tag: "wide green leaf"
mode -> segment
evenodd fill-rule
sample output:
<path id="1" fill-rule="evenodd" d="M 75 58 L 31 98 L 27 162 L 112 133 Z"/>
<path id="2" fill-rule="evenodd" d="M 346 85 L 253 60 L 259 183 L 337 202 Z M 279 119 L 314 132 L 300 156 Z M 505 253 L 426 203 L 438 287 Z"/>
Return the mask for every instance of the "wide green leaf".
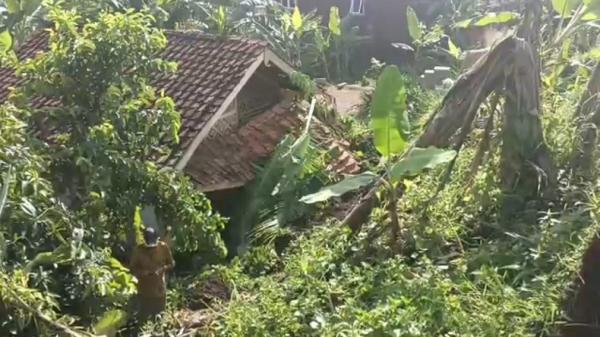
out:
<path id="1" fill-rule="evenodd" d="M 333 6 L 330 10 L 329 22 L 328 27 L 331 33 L 332 34 L 336 36 L 341 36 L 341 21 L 338 7 Z"/>
<path id="2" fill-rule="evenodd" d="M 300 201 L 308 204 L 312 204 L 326 201 L 332 198 L 341 196 L 349 192 L 357 190 L 362 187 L 371 184 L 378 176 L 370 172 L 366 172 L 358 175 L 350 176 L 339 182 L 333 185 L 328 186 L 321 189 L 315 193 L 307 195 L 301 198 Z"/>
<path id="3" fill-rule="evenodd" d="M 416 14 L 416 13 L 412 7 L 408 6 L 407 9 L 407 22 L 408 26 L 409 34 L 413 40 L 414 41 L 419 41 L 421 38 L 423 34 L 420 22 Z"/>
<path id="4" fill-rule="evenodd" d="M 384 69 L 377 82 L 372 103 L 372 126 L 376 149 L 385 157 L 402 153 L 406 147 L 410 130 L 410 126 L 406 104 L 406 93 L 402 76 L 399 70 L 396 66 L 389 66 Z"/>
<path id="5" fill-rule="evenodd" d="M 466 28 L 470 27 L 472 23 L 474 20 L 475 19 L 472 18 L 468 19 L 462 20 L 458 22 L 453 25 L 454 28 Z"/>
<path id="6" fill-rule="evenodd" d="M 572 14 L 573 10 L 575 10 L 581 3 L 582 5 L 582 0 L 552 0 L 551 2 L 554 10 L 556 12 L 562 17 L 570 17 Z"/>
<path id="7" fill-rule="evenodd" d="M 517 21 L 520 17 L 519 13 L 505 11 L 503 12 L 491 12 L 484 15 L 471 18 L 457 22 L 452 26 L 455 28 L 484 27 L 491 25 L 500 25 L 509 24 Z"/>
<path id="8" fill-rule="evenodd" d="M 13 39 L 11 33 L 7 30 L 0 32 L 0 56 L 5 55 L 6 53 L 12 49 L 13 43 Z"/>
<path id="9" fill-rule="evenodd" d="M 427 148 L 415 148 L 408 153 L 403 159 L 393 165 L 390 171 L 390 176 L 393 181 L 398 181 L 404 177 L 418 174 L 426 169 L 431 169 L 437 166 L 452 161 L 456 155 L 456 152 L 452 150 L 446 150 L 433 147 Z"/>

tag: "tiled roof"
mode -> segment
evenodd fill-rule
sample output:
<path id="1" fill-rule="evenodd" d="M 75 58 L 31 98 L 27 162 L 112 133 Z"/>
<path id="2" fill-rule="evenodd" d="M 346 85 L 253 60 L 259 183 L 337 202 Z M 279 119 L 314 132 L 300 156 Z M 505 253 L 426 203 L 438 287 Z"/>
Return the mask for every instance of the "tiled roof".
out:
<path id="1" fill-rule="evenodd" d="M 178 72 L 167 77 L 158 78 L 153 84 L 158 88 L 165 89 L 166 94 L 174 99 L 182 116 L 182 123 L 180 133 L 180 148 L 186 150 L 197 134 L 224 103 L 225 99 L 230 95 L 260 54 L 265 52 L 267 44 L 262 42 L 242 39 L 232 39 L 222 40 L 195 33 L 167 32 L 169 43 L 162 57 L 168 61 L 178 61 Z"/>
<path id="2" fill-rule="evenodd" d="M 159 56 L 166 60 L 178 62 L 178 69 L 175 74 L 158 76 L 152 80 L 152 84 L 158 89 L 164 89 L 166 94 L 173 98 L 182 117 L 179 152 L 186 150 L 199 132 L 214 115 L 249 70 L 249 68 L 266 49 L 267 43 L 237 38 L 221 39 L 194 32 L 166 32 L 168 39 L 168 46 Z M 19 49 L 18 54 L 20 59 L 32 58 L 37 53 L 47 48 L 47 33 L 38 33 Z M 15 78 L 11 69 L 0 69 L 0 102 L 5 101 L 9 93 L 9 87 L 16 86 L 23 81 Z M 42 98 L 34 101 L 34 106 L 38 107 L 52 105 L 57 103 Z M 169 160 L 169 164 L 174 164 L 177 157 L 173 155 Z"/>
<path id="3" fill-rule="evenodd" d="M 290 103 L 282 102 L 274 107 L 269 111 L 261 114 L 237 130 L 230 130 L 227 135 L 215 134 L 204 140 L 202 144 L 196 151 L 193 158 L 188 164 L 185 171 L 199 185 L 200 189 L 207 192 L 217 190 L 242 186 L 251 181 L 255 178 L 256 166 L 260 160 L 269 157 L 286 134 L 291 133 L 296 133 L 304 127 L 305 121 L 301 109 Z M 316 120 L 312 124 L 313 137 L 316 141 L 330 150 L 332 154 L 331 170 L 339 174 L 354 174 L 360 172 L 360 165 L 348 150 L 347 145 L 334 139 L 331 133 L 325 125 Z"/>

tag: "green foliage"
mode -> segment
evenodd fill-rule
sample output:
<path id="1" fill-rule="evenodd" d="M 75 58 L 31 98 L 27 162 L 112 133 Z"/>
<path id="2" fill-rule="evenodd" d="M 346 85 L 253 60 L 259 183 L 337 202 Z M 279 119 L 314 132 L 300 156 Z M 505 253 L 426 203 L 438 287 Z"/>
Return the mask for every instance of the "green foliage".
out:
<path id="1" fill-rule="evenodd" d="M 127 319 L 127 315 L 124 311 L 120 310 L 112 310 L 105 313 L 102 317 L 94 326 L 94 332 L 99 335 L 109 337 L 114 337 L 120 328 L 126 323 Z"/>
<path id="2" fill-rule="evenodd" d="M 270 159 L 259 171 L 258 177 L 249 190 L 245 201 L 234 222 L 234 226 L 239 229 L 239 235 L 242 235 L 240 249 L 245 250 L 247 246 L 246 236 L 251 232 L 251 239 L 260 242 L 269 242 L 287 232 L 282 228 L 301 225 L 306 219 L 313 209 L 298 200 L 304 195 L 315 191 L 330 180 L 326 168 L 326 153 L 313 143 L 310 131 L 310 126 L 312 119 L 313 106 L 307 120 L 305 129 L 298 139 L 288 135 L 280 143 Z"/>
<path id="3" fill-rule="evenodd" d="M 559 313 L 555 302 L 560 298 L 562 289 L 550 285 L 547 278 L 568 267 L 564 265 L 553 270 L 538 269 L 525 286 L 511 285 L 511 277 L 497 260 L 481 260 L 485 263 L 472 269 L 469 264 L 471 253 L 446 260 L 442 255 L 433 260 L 421 256 L 409 264 L 400 258 L 391 258 L 373 263 L 349 260 L 346 255 L 360 244 L 338 227 L 324 226 L 296 242 L 282 260 L 284 270 L 278 273 L 252 279 L 232 267 L 226 274 L 229 285 L 236 287 L 236 293 L 225 306 L 220 307 L 224 315 L 212 327 L 213 334 L 235 336 L 265 335 L 270 336 L 298 335 L 309 336 L 336 336 L 341 334 L 391 336 L 430 336 L 451 332 L 464 336 L 527 336 L 538 333 L 549 333 L 554 330 L 553 320 Z M 572 249 L 571 243 L 585 242 L 591 232 L 584 230 L 570 237 L 566 236 L 555 237 L 552 241 L 565 249 L 561 256 L 570 259 L 572 255 L 580 256 L 581 252 Z M 513 261 L 524 261 L 525 253 L 520 247 L 518 251 L 506 251 Z M 500 242 L 491 242 L 480 248 L 485 249 L 501 246 Z M 570 279 L 567 273 L 557 277 L 562 285 Z M 517 242 L 507 237 L 503 243 Z"/>
<path id="4" fill-rule="evenodd" d="M 381 227 L 375 210 L 370 228 L 356 236 L 349 235 L 343 228 L 327 223 L 297 240 L 278 260 L 281 267 L 266 274 L 248 274 L 240 263 L 215 273 L 235 292 L 229 302 L 216 305 L 221 316 L 211 327 L 211 332 L 217 335 L 239 336 L 268 335 L 337 336 L 343 334 L 387 336 L 434 336 L 448 334 L 464 336 L 513 336 L 552 335 L 556 333 L 563 314 L 561 305 L 565 291 L 577 274 L 583 252 L 600 225 L 595 217 L 589 218 L 586 213 L 598 213 L 598 198 L 592 193 L 568 211 L 552 211 L 532 217 L 522 213 L 515 224 L 500 224 L 495 213 L 499 193 L 496 187 L 497 153 L 493 154 L 475 177 L 470 178 L 472 159 L 476 148 L 467 145 L 457 160 L 452 180 L 447 188 L 437 194 L 439 170 L 419 175 L 412 184 L 407 183 L 399 206 L 403 222 L 415 235 L 417 250 L 410 258 L 390 256 L 387 242 L 373 239 L 372 232 Z M 278 264 L 270 258 L 268 265 Z"/>
<path id="5" fill-rule="evenodd" d="M 410 35 L 414 42 L 415 41 L 420 41 L 423 35 L 422 25 L 419 20 L 413 8 L 409 6 L 408 5 L 406 14 L 407 18 L 408 30 Z"/>
<path id="6" fill-rule="evenodd" d="M 299 8 L 296 6 L 291 17 L 291 21 L 293 30 L 296 32 L 301 32 L 304 25 L 304 20 Z"/>
<path id="7" fill-rule="evenodd" d="M 490 12 L 483 15 L 457 22 L 454 26 L 456 28 L 483 27 L 495 25 L 504 25 L 511 24 L 519 20 L 520 16 L 518 13 L 510 12 Z"/>
<path id="8" fill-rule="evenodd" d="M 11 33 L 7 30 L 0 32 L 0 55 L 4 55 L 12 49 L 13 43 L 13 39 Z"/>
<path id="9" fill-rule="evenodd" d="M 291 83 L 303 93 L 305 99 L 312 98 L 317 92 L 317 87 L 315 83 L 310 76 L 307 75 L 300 72 L 295 72 L 291 74 L 290 79 Z"/>
<path id="10" fill-rule="evenodd" d="M 410 125 L 408 121 L 408 114 L 406 106 L 406 94 L 400 72 L 396 66 L 390 66 L 383 71 L 378 80 L 373 99 L 372 108 L 371 120 L 375 141 L 375 145 L 380 153 L 386 158 L 403 152 L 407 144 L 407 134 L 410 129 Z"/>
<path id="11" fill-rule="evenodd" d="M 449 49 L 449 53 L 456 59 L 460 59 L 461 55 L 461 51 L 459 47 L 456 46 L 450 38 L 448 40 Z"/>
<path id="12" fill-rule="evenodd" d="M 553 0 L 551 1 L 553 9 L 561 16 L 564 17 L 569 17 L 572 15 L 572 11 L 576 9 L 581 3 L 581 0 Z"/>
<path id="13" fill-rule="evenodd" d="M 357 190 L 362 187 L 371 184 L 378 176 L 370 172 L 366 172 L 361 174 L 348 177 L 338 183 L 323 188 L 316 193 L 307 195 L 301 198 L 300 201 L 309 204 L 321 202 L 328 200 L 332 198 L 341 196 L 348 192 Z"/>
<path id="14" fill-rule="evenodd" d="M 15 95 L 18 102 L 37 95 L 55 98 L 62 102 L 62 106 L 53 110 L 53 118 L 44 124 L 49 130 L 72 130 L 69 134 L 61 134 L 50 150 L 54 153 L 51 178 L 69 196 L 70 202 L 94 228 L 96 244 L 106 240 L 107 244 L 113 245 L 123 239 L 119 233 L 125 234 L 130 243 L 136 236 L 132 225 L 135 208 L 143 201 L 156 202 L 164 219 L 183 223 L 177 229 L 175 238 L 181 251 L 215 251 L 216 256 L 223 256 L 223 246 L 219 241 L 217 232 L 222 228 L 222 220 L 212 216 L 209 204 L 189 183 L 172 172 L 161 172 L 149 161 L 170 154 L 170 145 L 178 141 L 180 120 L 172 99 L 154 91 L 148 84 L 148 77 L 174 70 L 175 65 L 153 57 L 166 46 L 166 37 L 152 25 L 152 17 L 142 13 L 102 14 L 97 22 L 88 22 L 82 30 L 73 29 L 82 19 L 75 14 L 54 8 L 49 12 L 57 27 L 50 34 L 50 51 L 19 65 L 16 71 L 27 80 Z M 117 240 L 103 234 L 103 229 L 116 236 Z M 33 111 L 33 116 L 45 114 L 45 110 Z M 122 76 L 135 68 L 135 76 Z"/>
<path id="15" fill-rule="evenodd" d="M 59 316 L 56 312 L 58 308 L 58 304 L 55 297 L 50 294 L 28 286 L 29 279 L 26 273 L 18 270 L 11 273 L 0 271 L 0 312 L 2 315 L 2 327 L 0 327 L 0 333 L 6 336 L 13 335 L 24 332 L 32 325 L 37 325 L 38 329 L 36 335 L 43 336 L 52 336 L 52 329 L 40 321 L 33 308 L 58 322 Z"/>
<path id="16" fill-rule="evenodd" d="M 425 149 L 419 148 L 415 148 L 410 151 L 399 161 L 393 164 L 390 169 L 390 178 L 397 181 L 406 176 L 410 176 L 415 175 L 421 172 L 425 169 L 431 169 L 437 166 L 452 161 L 456 155 L 456 152 L 452 150 L 446 150 L 430 147 Z"/>
<path id="17" fill-rule="evenodd" d="M 11 94 L 10 100 L 0 106 L 0 174 L 4 177 L 10 175 L 12 183 L 3 182 L 5 202 L 0 220 L 3 256 L 2 270 L 28 273 L 22 283 L 0 284 L 0 311 L 9 312 L 13 325 L 6 328 L 32 335 L 43 334 L 49 324 L 36 322 L 41 316 L 23 309 L 23 303 L 6 296 L 19 291 L 35 293 L 44 290 L 53 303 L 45 305 L 46 295 L 31 298 L 33 305 L 52 317 L 60 317 L 53 311 L 58 307 L 75 317 L 66 323 L 87 323 L 107 311 L 125 307 L 136 292 L 135 279 L 116 257 L 124 258 L 129 248 L 139 240 L 140 220 L 136 215 L 139 204 L 154 204 L 160 218 L 172 223 L 175 251 L 198 254 L 212 261 L 226 256 L 226 251 L 219 233 L 224 228 L 224 220 L 212 212 L 209 202 L 188 179 L 176 172 L 157 168 L 154 160 L 168 155 L 178 140 L 180 120 L 172 99 L 156 92 L 148 83 L 151 76 L 174 70 L 175 65 L 156 58 L 167 42 L 163 33 L 154 26 L 154 18 L 147 14 L 131 11 L 124 13 L 103 13 L 94 21 L 56 6 L 50 6 L 47 12 L 55 27 L 49 32 L 49 50 L 13 65 L 21 83 Z M 51 108 L 34 106 L 34 100 L 42 96 L 60 103 Z"/>
<path id="18" fill-rule="evenodd" d="M 341 21 L 339 13 L 339 8 L 334 6 L 330 8 L 329 23 L 329 31 L 335 36 L 341 36 L 342 32 L 341 27 Z"/>

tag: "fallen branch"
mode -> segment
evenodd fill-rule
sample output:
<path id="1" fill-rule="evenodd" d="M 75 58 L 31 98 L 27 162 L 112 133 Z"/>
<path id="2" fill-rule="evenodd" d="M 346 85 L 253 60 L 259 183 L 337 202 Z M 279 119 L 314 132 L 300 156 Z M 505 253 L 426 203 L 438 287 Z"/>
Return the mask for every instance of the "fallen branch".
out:
<path id="1" fill-rule="evenodd" d="M 102 337 L 90 333 L 84 332 L 79 332 L 66 325 L 62 324 L 58 322 L 54 319 L 45 314 L 38 309 L 31 306 L 23 300 L 5 283 L 5 288 L 13 301 L 14 301 L 17 307 L 28 312 L 34 316 L 45 324 L 66 335 L 70 337 Z"/>

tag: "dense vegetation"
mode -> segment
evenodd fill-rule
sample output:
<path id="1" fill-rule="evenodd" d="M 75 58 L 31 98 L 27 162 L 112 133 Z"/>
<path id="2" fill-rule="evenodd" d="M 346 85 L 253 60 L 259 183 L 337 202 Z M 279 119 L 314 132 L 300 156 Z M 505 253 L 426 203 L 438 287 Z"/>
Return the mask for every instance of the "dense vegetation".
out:
<path id="1" fill-rule="evenodd" d="M 358 74 L 351 57 L 364 38 L 332 7 L 326 27 L 314 13 L 304 14 L 268 1 L 62 1 L 0 0 L 0 63 L 20 80 L 0 109 L 0 336 L 557 336 L 593 336 L 600 318 L 595 269 L 598 257 L 585 252 L 600 231 L 600 194 L 595 149 L 600 116 L 599 1 L 593 0 L 519 1 L 511 11 L 486 14 L 487 1 L 448 1 L 435 21 L 423 22 L 410 6 L 407 13 L 413 59 L 397 68 L 375 60 Z M 318 108 L 310 110 L 304 132 L 286 137 L 262 168 L 231 220 L 218 215 L 204 195 L 180 172 L 159 166 L 157 159 L 169 156 L 178 143 L 180 120 L 174 101 L 148 84 L 154 74 L 175 71 L 178 66 L 155 57 L 168 43 L 162 29 L 191 29 L 221 36 L 239 35 L 266 40 L 277 53 L 303 72 L 291 79 Z M 136 293 L 136 281 L 125 263 L 132 246 L 140 241 L 140 208 L 151 204 L 172 226 L 168 239 L 178 261 L 202 260 L 202 264 L 182 263 L 169 279 L 168 307 L 162 318 L 140 327 L 131 321 L 130 304 Z M 515 28 L 515 35 L 500 42 L 449 89 L 428 90 L 419 86 L 418 75 L 432 64 L 446 64 L 458 73 L 465 54 L 455 41 L 459 30 L 492 26 Z M 326 158 L 331 155 L 318 146 L 311 132 L 315 122 L 326 122 L 338 137 L 343 137 L 363 166 L 363 173 L 344 178 L 327 171 Z M 358 116 L 332 116 L 311 76 L 334 81 L 356 81 L 370 86 Z M 32 33 L 48 27 L 49 49 L 32 59 L 19 59 L 14 52 Z M 228 248 L 223 238 L 226 228 L 237 237 Z"/>

